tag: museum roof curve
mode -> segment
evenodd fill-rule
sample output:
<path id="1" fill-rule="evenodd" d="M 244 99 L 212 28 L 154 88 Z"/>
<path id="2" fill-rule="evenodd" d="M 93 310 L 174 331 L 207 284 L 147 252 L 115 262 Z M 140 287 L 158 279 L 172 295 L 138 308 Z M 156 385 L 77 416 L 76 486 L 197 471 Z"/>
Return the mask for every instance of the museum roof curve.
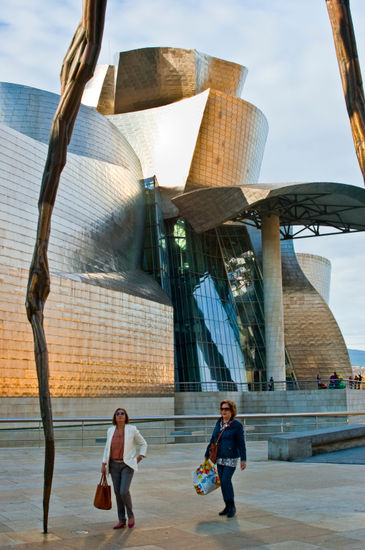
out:
<path id="1" fill-rule="evenodd" d="M 262 217 L 271 214 L 277 214 L 280 219 L 280 230 L 283 239 L 288 239 L 327 234 L 361 231 L 365 231 L 365 189 L 347 184 L 327 182 L 312 182 L 308 183 L 253 184 L 244 186 L 235 186 L 198 189 L 175 197 L 171 200 L 178 208 L 181 215 L 185 217 L 197 232 L 202 232 L 218 226 L 227 221 L 238 221 L 261 228 Z M 294 230 L 293 226 L 301 226 L 299 230 Z"/>

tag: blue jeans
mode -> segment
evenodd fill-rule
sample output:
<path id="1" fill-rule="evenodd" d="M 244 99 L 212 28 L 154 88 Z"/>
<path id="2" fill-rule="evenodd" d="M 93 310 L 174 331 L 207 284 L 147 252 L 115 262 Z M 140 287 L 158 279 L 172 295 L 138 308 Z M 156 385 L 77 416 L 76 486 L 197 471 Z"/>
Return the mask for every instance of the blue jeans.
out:
<path id="1" fill-rule="evenodd" d="M 110 462 L 110 473 L 112 478 L 118 511 L 118 518 L 121 523 L 126 520 L 125 512 L 130 519 L 133 515 L 131 496 L 129 490 L 134 472 L 135 471 L 123 462 L 119 463 L 112 460 Z"/>
<path id="2" fill-rule="evenodd" d="M 234 473 L 236 468 L 235 467 L 220 465 L 222 464 L 217 464 L 218 474 L 220 479 L 223 498 L 225 502 L 234 501 L 234 494 L 232 482 L 232 477 Z"/>

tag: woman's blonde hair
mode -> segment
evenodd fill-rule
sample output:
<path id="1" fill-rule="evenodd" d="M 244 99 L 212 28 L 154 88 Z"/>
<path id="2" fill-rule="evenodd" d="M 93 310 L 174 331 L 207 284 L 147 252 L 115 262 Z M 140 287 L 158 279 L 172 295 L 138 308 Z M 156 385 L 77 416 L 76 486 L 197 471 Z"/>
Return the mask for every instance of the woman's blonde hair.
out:
<path id="1" fill-rule="evenodd" d="M 233 418 L 237 415 L 237 409 L 236 405 L 233 401 L 229 400 L 222 400 L 220 404 L 220 410 L 223 404 L 224 404 L 228 405 L 232 414 L 231 415 L 232 419 Z"/>
<path id="2" fill-rule="evenodd" d="M 116 413 L 119 411 L 124 411 L 125 415 L 125 424 L 128 424 L 129 422 L 129 417 L 126 410 L 124 408 L 118 407 L 115 411 L 113 415 L 112 422 L 113 425 L 116 425 Z"/>

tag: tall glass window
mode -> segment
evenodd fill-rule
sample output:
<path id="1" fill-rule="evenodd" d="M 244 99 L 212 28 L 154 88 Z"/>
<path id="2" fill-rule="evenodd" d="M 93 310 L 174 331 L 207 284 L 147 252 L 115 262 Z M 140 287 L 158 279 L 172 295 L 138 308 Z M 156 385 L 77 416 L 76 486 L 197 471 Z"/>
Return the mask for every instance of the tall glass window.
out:
<path id="1" fill-rule="evenodd" d="M 180 218 L 176 220 L 165 220 L 165 224 L 169 259 L 171 294 L 175 310 L 175 329 L 177 368 L 176 374 L 179 389 L 219 390 L 243 388 L 246 384 L 246 373 L 243 354 L 241 349 L 234 301 L 228 280 L 218 240 L 215 231 L 206 232 L 200 235 L 196 234 L 185 220 Z"/>
<path id="2" fill-rule="evenodd" d="M 261 269 L 254 252 L 253 247 L 245 225 L 232 223 L 223 225 L 216 230 L 228 279 L 235 304 L 239 331 L 240 344 L 244 357 L 248 381 L 252 382 L 265 382 L 265 355 L 264 332 L 263 286 Z"/>
<path id="3" fill-rule="evenodd" d="M 152 181 L 146 180 L 146 241 L 144 261 L 144 269 L 153 275 L 170 297 L 174 307 L 176 390 L 181 391 L 202 391 L 262 389 L 262 383 L 266 383 L 265 362 L 263 292 L 261 267 L 246 227 L 239 223 L 227 223 L 213 230 L 198 235 L 183 218 L 163 219 L 159 194 Z"/>
<path id="4" fill-rule="evenodd" d="M 169 265 L 166 238 L 160 200 L 160 194 L 155 188 L 155 178 L 154 177 L 143 180 L 145 188 L 146 213 L 145 228 L 145 241 L 143 263 L 143 269 L 147 272 L 154 276 L 165 292 L 171 297 L 171 293 L 169 275 Z"/>

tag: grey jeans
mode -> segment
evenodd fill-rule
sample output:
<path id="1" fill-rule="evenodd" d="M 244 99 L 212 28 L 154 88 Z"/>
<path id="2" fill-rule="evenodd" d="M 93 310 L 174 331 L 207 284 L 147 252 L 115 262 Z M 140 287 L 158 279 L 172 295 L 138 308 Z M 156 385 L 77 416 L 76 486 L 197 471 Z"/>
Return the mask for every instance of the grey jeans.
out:
<path id="1" fill-rule="evenodd" d="M 126 520 L 126 511 L 128 519 L 133 517 L 132 503 L 129 489 L 134 472 L 135 471 L 123 462 L 116 462 L 112 460 L 110 462 L 110 472 L 112 479 L 117 504 L 119 521 L 121 522 Z"/>

